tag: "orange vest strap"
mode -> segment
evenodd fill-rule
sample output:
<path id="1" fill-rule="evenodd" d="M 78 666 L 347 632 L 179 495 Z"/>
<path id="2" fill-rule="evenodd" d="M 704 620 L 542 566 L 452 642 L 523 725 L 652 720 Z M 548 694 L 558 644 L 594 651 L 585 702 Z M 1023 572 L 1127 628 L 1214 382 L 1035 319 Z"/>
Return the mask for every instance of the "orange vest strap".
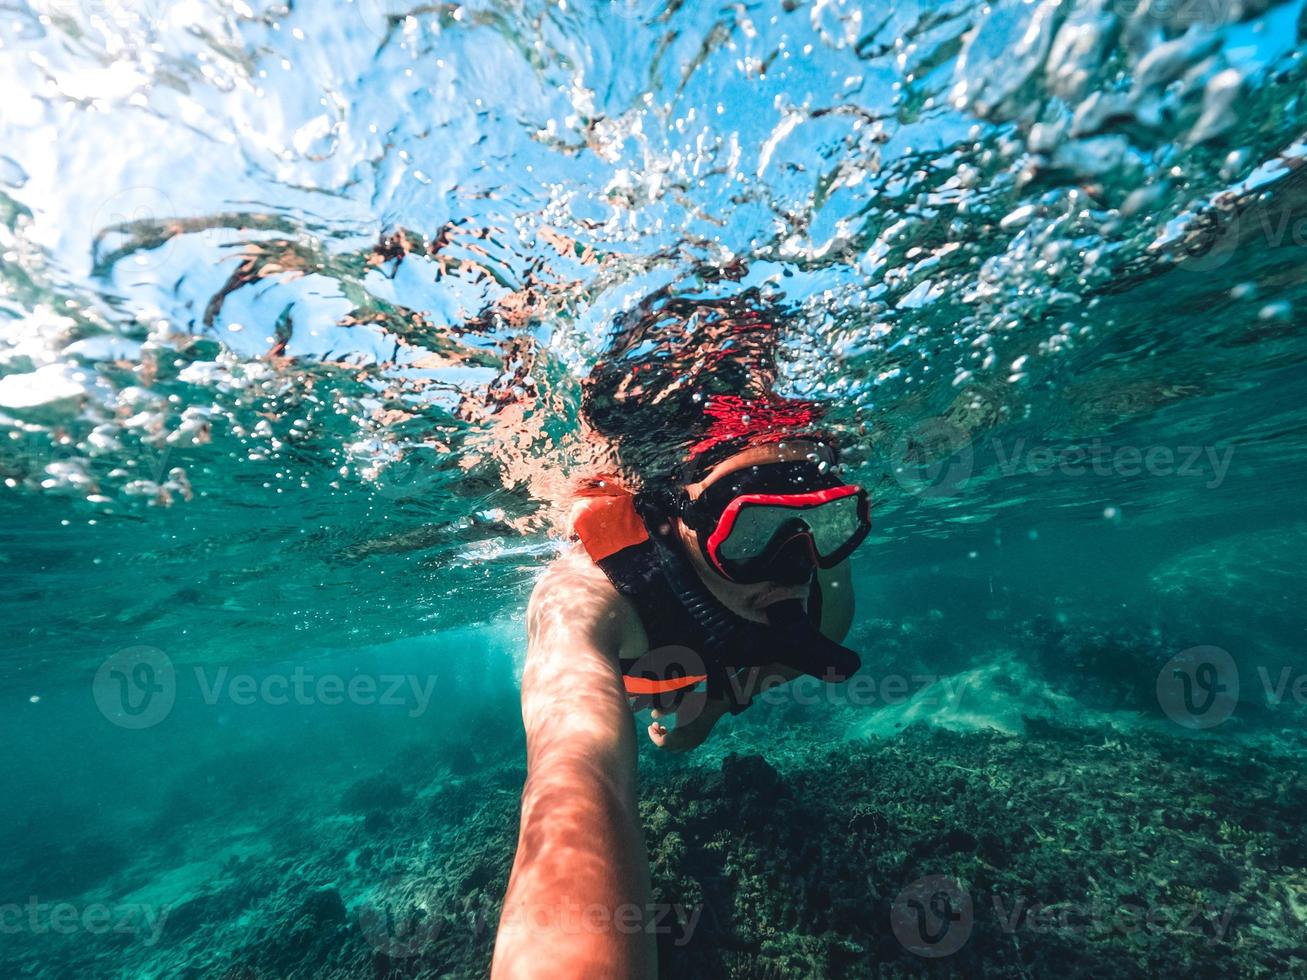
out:
<path id="1" fill-rule="evenodd" d="M 631 494 L 623 492 L 616 494 L 583 498 L 575 505 L 572 515 L 572 526 L 592 560 L 598 561 L 648 539 L 648 533 L 634 505 L 634 499 Z"/>
<path id="2" fill-rule="evenodd" d="M 623 678 L 628 695 L 647 695 L 658 694 L 693 686 L 706 680 L 706 675 L 697 675 L 665 679 L 653 679 L 642 677 L 635 677 L 627 675 Z"/>

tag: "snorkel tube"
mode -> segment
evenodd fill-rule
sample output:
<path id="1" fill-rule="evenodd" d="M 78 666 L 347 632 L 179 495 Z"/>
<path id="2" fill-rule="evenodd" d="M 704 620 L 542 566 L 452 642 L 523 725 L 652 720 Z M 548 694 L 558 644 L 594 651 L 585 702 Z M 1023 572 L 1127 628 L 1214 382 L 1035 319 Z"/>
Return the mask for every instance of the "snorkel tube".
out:
<path id="1" fill-rule="evenodd" d="M 671 591 L 702 631 L 705 649 L 698 652 L 703 656 L 707 677 L 708 697 L 726 701 L 732 714 L 741 712 L 750 702 L 741 700 L 737 686 L 728 682 L 727 669 L 755 667 L 779 664 L 825 681 L 843 683 L 862 666 L 858 653 L 827 638 L 809 616 L 801 599 L 784 600 L 767 607 L 768 625 L 753 622 L 732 612 L 710 592 L 685 555 L 676 534 L 669 501 L 659 501 L 655 495 L 647 492 L 636 495 L 635 505 L 649 533 Z"/>

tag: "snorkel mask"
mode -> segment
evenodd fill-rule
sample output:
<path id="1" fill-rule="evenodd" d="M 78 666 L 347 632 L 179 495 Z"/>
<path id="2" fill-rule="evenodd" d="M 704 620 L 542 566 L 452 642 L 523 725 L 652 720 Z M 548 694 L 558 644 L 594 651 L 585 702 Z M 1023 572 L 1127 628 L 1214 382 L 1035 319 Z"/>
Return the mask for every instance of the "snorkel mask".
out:
<path id="1" fill-rule="evenodd" d="M 767 581 L 785 584 L 802 584 L 809 581 L 816 568 L 829 569 L 843 562 L 865 539 L 871 528 L 869 498 L 864 488 L 845 483 L 828 468 L 808 460 L 757 464 L 731 473 L 713 482 L 693 501 L 683 490 L 679 499 L 679 513 L 686 525 L 696 531 L 700 549 L 709 566 L 730 581 L 747 585 Z"/>
<path id="2" fill-rule="evenodd" d="M 846 483 L 836 474 L 838 455 L 831 437 L 815 427 L 823 411 L 816 403 L 770 395 L 753 399 L 730 395 L 710 395 L 703 411 L 709 423 L 682 463 L 680 487 L 672 504 L 686 525 L 697 532 L 699 547 L 709 567 L 728 580 L 742 584 L 769 582 L 798 585 L 808 582 L 817 568 L 829 569 L 846 560 L 870 531 L 870 501 L 864 488 Z M 829 455 L 824 463 L 815 453 L 803 459 L 762 463 L 734 471 L 712 482 L 693 500 L 685 488 L 726 458 L 756 445 L 788 442 L 813 443 Z"/>

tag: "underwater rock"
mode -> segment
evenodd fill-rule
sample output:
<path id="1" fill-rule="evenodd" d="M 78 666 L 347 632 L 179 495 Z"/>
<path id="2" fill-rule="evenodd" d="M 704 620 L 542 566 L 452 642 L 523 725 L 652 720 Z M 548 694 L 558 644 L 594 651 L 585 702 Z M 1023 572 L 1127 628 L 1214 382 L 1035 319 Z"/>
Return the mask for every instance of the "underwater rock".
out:
<path id="1" fill-rule="evenodd" d="M 1024 625 L 1022 648 L 1029 664 L 1056 689 L 1071 696 L 1081 706 L 1104 712 L 1158 712 L 1155 690 L 1157 672 L 1174 651 L 1152 634 L 1126 628 L 1111 630 L 1066 627 L 1045 618 Z"/>
<path id="2" fill-rule="evenodd" d="M 478 772 L 481 768 L 481 764 L 478 759 L 472 744 L 464 739 L 441 744 L 439 759 L 449 766 L 451 773 L 456 776 L 465 776 Z"/>
<path id="3" fill-rule="evenodd" d="M 308 917 L 318 923 L 343 923 L 346 919 L 346 909 L 339 892 L 333 888 L 325 888 L 309 893 L 300 908 L 300 915 Z"/>
<path id="4" fill-rule="evenodd" d="M 219 921 L 229 912 L 227 897 L 223 895 L 201 895 L 181 903 L 171 910 L 164 926 L 164 935 L 171 941 L 177 942 L 185 939 L 209 923 Z"/>
<path id="5" fill-rule="evenodd" d="M 261 914 L 254 940 L 233 954 L 233 975 L 249 970 L 285 977 L 319 975 L 330 975 L 333 967 L 342 974 L 341 967 L 358 958 L 361 951 L 354 926 L 348 923 L 342 899 L 333 888 L 310 889 L 306 894 L 302 886 L 298 888 L 292 886 L 281 893 Z"/>
<path id="6" fill-rule="evenodd" d="M 772 794 L 783 790 L 784 781 L 774 767 L 761 755 L 753 754 L 742 756 L 732 752 L 723 761 L 721 769 L 723 777 L 723 791 L 728 794 Z"/>
<path id="7" fill-rule="evenodd" d="M 0 891 L 0 900 L 4 899 L 4 891 L 10 892 L 8 897 L 17 902 L 35 894 L 51 898 L 73 897 L 98 885 L 129 865 L 130 856 L 122 846 L 108 839 L 92 836 L 67 845 L 52 845 L 27 849 L 26 858 L 4 877 L 21 884 Z"/>
<path id="8" fill-rule="evenodd" d="M 1307 553 L 1307 523 L 1299 522 L 1279 527 L 1234 534 L 1201 544 L 1160 561 L 1150 573 L 1151 597 L 1163 622 L 1185 625 L 1196 642 L 1227 647 L 1238 662 L 1254 651 L 1263 650 L 1267 641 L 1276 641 L 1295 654 L 1296 662 L 1302 663 L 1302 630 L 1301 599 L 1302 555 Z"/>
<path id="9" fill-rule="evenodd" d="M 403 806 L 408 801 L 408 794 L 396 780 L 380 775 L 364 777 L 350 786 L 342 796 L 341 807 L 348 812 L 360 812 L 393 809 Z"/>

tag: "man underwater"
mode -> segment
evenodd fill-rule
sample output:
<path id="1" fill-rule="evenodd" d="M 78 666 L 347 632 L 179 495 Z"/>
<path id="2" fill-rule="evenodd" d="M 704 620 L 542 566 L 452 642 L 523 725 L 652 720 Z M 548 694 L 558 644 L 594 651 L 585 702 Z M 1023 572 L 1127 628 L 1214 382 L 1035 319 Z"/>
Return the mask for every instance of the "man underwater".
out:
<path id="1" fill-rule="evenodd" d="M 753 296 L 712 303 L 657 296 L 627 318 L 609 355 L 588 378 L 581 412 L 588 426 L 614 443 L 622 475 L 591 478 L 578 492 L 571 527 L 580 544 L 554 561 L 537 583 L 528 606 L 528 648 L 521 689 L 528 759 L 518 847 L 497 936 L 491 977 L 656 977 L 656 940 L 644 917 L 651 904 L 648 860 L 638 818 L 633 704 L 654 706 L 648 736 L 661 749 L 680 753 L 701 744 L 724 713 L 742 711 L 763 691 L 806 674 L 832 682 L 845 681 L 861 664 L 856 653 L 840 645 L 853 619 L 853 598 L 847 559 L 871 529 L 868 494 L 841 479 L 833 436 L 813 429 L 817 406 L 774 395 L 776 318 L 759 311 Z"/>

